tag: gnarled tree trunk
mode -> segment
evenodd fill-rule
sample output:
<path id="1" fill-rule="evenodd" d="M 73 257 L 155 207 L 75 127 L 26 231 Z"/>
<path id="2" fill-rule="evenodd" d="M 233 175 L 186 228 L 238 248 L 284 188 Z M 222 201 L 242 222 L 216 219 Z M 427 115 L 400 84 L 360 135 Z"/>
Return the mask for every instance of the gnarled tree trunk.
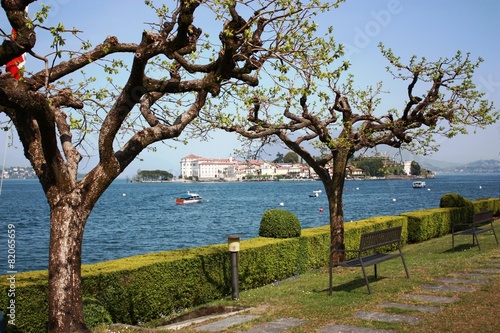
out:
<path id="1" fill-rule="evenodd" d="M 343 193 L 347 162 L 349 157 L 348 153 L 340 151 L 336 151 L 334 155 L 334 161 L 330 178 L 327 182 L 323 181 L 328 199 L 329 206 L 331 249 L 331 260 L 335 263 L 340 262 L 345 260 L 345 253 L 341 251 L 345 250 L 344 240 Z"/>
<path id="2" fill-rule="evenodd" d="M 81 279 L 81 272 L 82 244 L 85 225 L 96 202 L 110 184 L 120 174 L 119 169 L 105 172 L 101 165 L 83 179 L 78 182 L 70 189 L 58 188 L 56 187 L 46 193 L 50 207 L 50 227 L 49 272 L 49 280 L 48 284 L 49 292 L 49 324 L 48 331 L 53 333 L 74 332 L 91 332 L 86 326 L 83 316 L 83 305 Z"/>
<path id="3" fill-rule="evenodd" d="M 76 195 L 71 195 L 51 210 L 50 248 L 49 255 L 49 296 L 49 319 L 49 332 L 90 332 L 85 325 L 83 315 L 83 307 L 81 287 L 81 256 L 84 227 L 89 212 L 85 212 L 81 209 L 77 209 L 71 199 Z"/>

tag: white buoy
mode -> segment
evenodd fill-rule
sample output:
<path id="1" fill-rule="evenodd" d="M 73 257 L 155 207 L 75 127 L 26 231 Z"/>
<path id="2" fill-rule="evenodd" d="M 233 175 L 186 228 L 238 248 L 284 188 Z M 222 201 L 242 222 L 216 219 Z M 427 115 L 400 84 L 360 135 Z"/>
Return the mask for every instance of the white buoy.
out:
<path id="1" fill-rule="evenodd" d="M 126 193 L 123 193 L 122 196 L 126 196 Z"/>
<path id="2" fill-rule="evenodd" d="M 392 201 L 395 202 L 398 200 L 395 198 L 393 198 Z"/>
<path id="3" fill-rule="evenodd" d="M 426 190 L 431 191 L 431 189 L 429 188 Z"/>
<path id="4" fill-rule="evenodd" d="M 284 203 L 282 202 L 279 203 L 280 206 L 284 206 Z"/>
<path id="5" fill-rule="evenodd" d="M 482 189 L 482 186 L 480 184 L 479 189 Z"/>

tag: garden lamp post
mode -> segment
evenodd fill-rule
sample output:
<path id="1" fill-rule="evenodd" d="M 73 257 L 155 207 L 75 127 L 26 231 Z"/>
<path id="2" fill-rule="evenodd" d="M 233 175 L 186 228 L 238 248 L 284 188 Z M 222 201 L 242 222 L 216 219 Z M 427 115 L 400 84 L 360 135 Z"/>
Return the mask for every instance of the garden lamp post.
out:
<path id="1" fill-rule="evenodd" d="M 239 300 L 239 293 L 238 270 L 238 253 L 240 250 L 240 235 L 228 235 L 228 249 L 230 253 L 231 276 L 232 296 L 232 300 Z"/>

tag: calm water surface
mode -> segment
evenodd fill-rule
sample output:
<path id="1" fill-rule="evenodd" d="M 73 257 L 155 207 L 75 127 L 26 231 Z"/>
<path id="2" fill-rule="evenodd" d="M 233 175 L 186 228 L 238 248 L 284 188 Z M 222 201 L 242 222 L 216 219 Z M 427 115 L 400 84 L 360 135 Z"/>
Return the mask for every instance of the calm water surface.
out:
<path id="1" fill-rule="evenodd" d="M 321 181 L 293 182 L 211 183 L 129 183 L 119 179 L 111 185 L 97 204 L 88 221 L 84 234 L 83 263 L 92 263 L 145 253 L 222 243 L 226 241 L 225 234 L 241 233 L 243 240 L 257 236 L 261 217 L 265 210 L 273 208 L 283 208 L 294 212 L 299 218 L 303 228 L 328 225 L 327 199 Z M 344 196 L 345 222 L 381 215 L 396 215 L 403 212 L 438 207 L 441 196 L 449 192 L 458 193 L 471 200 L 500 196 L 500 174 L 479 174 L 475 175 L 438 175 L 435 179 L 426 179 L 427 189 L 412 189 L 411 180 L 385 180 L 347 181 Z M 9 223 L 16 226 L 16 268 L 17 272 L 39 269 L 46 269 L 48 260 L 49 224 L 49 209 L 38 180 L 4 180 L 0 201 L 0 275 L 7 273 L 7 233 Z M 188 191 L 199 193 L 204 199 L 204 203 L 184 206 L 174 204 L 175 197 Z M 318 198 L 308 197 L 315 190 L 323 190 Z"/>

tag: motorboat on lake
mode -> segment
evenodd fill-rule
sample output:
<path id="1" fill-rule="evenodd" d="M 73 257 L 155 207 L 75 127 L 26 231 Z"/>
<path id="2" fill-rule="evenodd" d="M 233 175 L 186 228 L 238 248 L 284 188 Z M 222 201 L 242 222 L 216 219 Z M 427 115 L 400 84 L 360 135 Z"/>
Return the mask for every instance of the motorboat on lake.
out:
<path id="1" fill-rule="evenodd" d="M 320 190 L 311 191 L 314 193 L 310 194 L 309 193 L 309 197 L 318 197 L 319 195 L 319 193 L 323 192 Z"/>
<path id="2" fill-rule="evenodd" d="M 202 201 L 202 197 L 199 194 L 193 193 L 188 192 L 188 193 L 181 196 L 175 199 L 175 203 L 179 205 L 186 204 L 199 203 Z"/>
<path id="3" fill-rule="evenodd" d="M 424 188 L 426 187 L 426 183 L 423 181 L 414 181 L 412 185 L 413 188 Z"/>

